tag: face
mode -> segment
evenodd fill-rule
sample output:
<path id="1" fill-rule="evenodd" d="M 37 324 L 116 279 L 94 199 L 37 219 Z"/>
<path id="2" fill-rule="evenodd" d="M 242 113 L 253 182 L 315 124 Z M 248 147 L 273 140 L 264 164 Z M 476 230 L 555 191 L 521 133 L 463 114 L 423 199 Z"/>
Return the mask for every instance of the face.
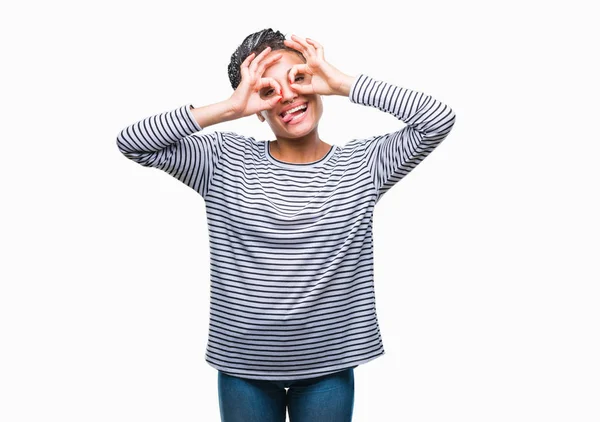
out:
<path id="1" fill-rule="evenodd" d="M 288 70 L 297 64 L 305 63 L 300 56 L 294 52 L 282 50 L 270 51 L 267 57 L 281 52 L 282 57 L 271 65 L 264 71 L 263 76 L 275 79 L 282 88 L 282 99 L 271 109 L 262 111 L 256 114 L 261 122 L 266 120 L 274 133 L 279 138 L 299 138 L 307 135 L 316 129 L 323 112 L 323 106 L 320 94 L 302 94 L 292 89 L 288 76 Z M 306 103 L 307 107 L 300 119 L 288 121 L 289 117 L 285 119 L 281 116 L 285 108 Z M 262 98 L 269 98 L 276 95 L 276 91 L 271 86 L 261 89 L 260 94 Z M 298 72 L 295 77 L 295 83 L 299 84 L 310 83 L 310 76 Z"/>

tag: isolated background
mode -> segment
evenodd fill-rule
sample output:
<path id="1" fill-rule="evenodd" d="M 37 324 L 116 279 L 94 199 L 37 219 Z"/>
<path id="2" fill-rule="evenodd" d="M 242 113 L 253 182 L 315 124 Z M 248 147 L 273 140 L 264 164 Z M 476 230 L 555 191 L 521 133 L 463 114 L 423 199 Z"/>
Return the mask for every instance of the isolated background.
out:
<path id="1" fill-rule="evenodd" d="M 378 202 L 374 218 L 375 278 L 377 306 L 386 355 L 356 368 L 355 421 L 579 421 L 600 421 L 599 259 L 599 167 L 597 21 L 588 2 L 507 1 L 499 3 L 468 1 L 370 2 L 351 3 L 297 2 L 107 1 L 103 2 L 37 1 L 2 7 L 0 13 L 2 41 L 1 257 L 0 274 L 0 421 L 218 421 L 217 372 L 204 361 L 209 315 L 209 251 L 204 199 L 170 175 L 129 162 L 115 147 L 119 130 L 141 119 L 191 103 L 199 107 L 231 96 L 227 72 L 230 56 L 246 35 L 268 27 L 320 41 L 328 61 L 350 75 L 362 74 L 429 94 L 451 106 L 458 116 L 455 127 L 443 144 Z M 326 97 L 319 132 L 324 141 L 342 146 L 351 139 L 386 133 L 404 126 L 391 115 L 338 97 Z M 268 125 L 250 117 L 206 129 L 235 131 L 260 139 L 273 139 Z"/>

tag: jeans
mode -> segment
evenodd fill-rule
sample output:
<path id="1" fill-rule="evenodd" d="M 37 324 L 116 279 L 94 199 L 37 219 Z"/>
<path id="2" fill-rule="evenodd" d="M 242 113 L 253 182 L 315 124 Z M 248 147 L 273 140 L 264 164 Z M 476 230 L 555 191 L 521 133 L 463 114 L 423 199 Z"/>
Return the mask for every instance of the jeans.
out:
<path id="1" fill-rule="evenodd" d="M 286 407 L 290 422 L 351 422 L 354 402 L 354 376 L 353 367 L 334 373 L 318 377 L 298 380 L 274 381 L 247 379 L 227 374 L 221 371 L 218 372 L 218 393 L 221 418 L 221 422 L 286 422 Z"/>

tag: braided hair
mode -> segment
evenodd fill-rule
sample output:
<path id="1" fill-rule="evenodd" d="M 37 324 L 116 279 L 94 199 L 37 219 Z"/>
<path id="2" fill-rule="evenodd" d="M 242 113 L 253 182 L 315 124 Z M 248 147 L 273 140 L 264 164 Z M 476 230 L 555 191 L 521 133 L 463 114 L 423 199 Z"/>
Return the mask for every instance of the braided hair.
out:
<path id="1" fill-rule="evenodd" d="M 274 31 L 270 28 L 253 33 L 247 36 L 241 44 L 240 44 L 232 55 L 228 68 L 228 74 L 231 85 L 234 90 L 238 87 L 241 81 L 241 74 L 240 67 L 242 63 L 250 54 L 254 52 L 258 55 L 267 47 L 271 47 L 271 51 L 278 50 L 284 50 L 291 51 L 297 54 L 306 62 L 304 57 L 301 52 L 287 46 L 283 42 L 285 39 L 285 35 L 279 31 Z"/>

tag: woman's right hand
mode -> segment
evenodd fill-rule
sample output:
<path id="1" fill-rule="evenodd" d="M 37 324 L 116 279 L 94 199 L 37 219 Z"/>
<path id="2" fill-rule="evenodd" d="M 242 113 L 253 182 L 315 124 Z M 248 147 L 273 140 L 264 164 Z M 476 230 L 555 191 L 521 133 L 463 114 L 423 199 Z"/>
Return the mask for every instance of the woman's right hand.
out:
<path id="1" fill-rule="evenodd" d="M 239 118 L 251 115 L 263 110 L 269 109 L 275 106 L 282 99 L 280 85 L 272 78 L 263 78 L 262 75 L 266 68 L 282 57 L 282 53 L 275 54 L 266 60 L 265 58 L 272 48 L 266 47 L 259 55 L 255 57 L 256 53 L 251 53 L 240 66 L 241 75 L 241 79 L 240 83 L 228 101 L 234 115 Z M 271 95 L 263 99 L 261 92 L 264 88 L 265 92 L 272 88 L 277 95 Z"/>

